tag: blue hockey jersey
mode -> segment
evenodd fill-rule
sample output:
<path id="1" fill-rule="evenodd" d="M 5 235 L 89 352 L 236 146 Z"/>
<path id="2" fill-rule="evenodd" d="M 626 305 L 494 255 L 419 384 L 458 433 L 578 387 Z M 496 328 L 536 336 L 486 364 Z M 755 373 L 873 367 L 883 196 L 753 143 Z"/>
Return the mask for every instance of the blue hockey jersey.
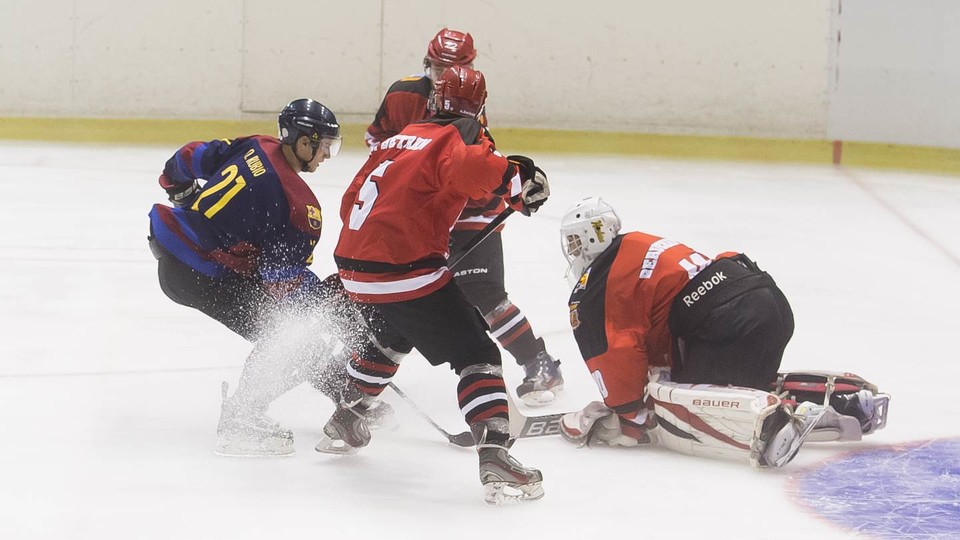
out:
<path id="1" fill-rule="evenodd" d="M 195 270 L 212 277 L 219 277 L 234 272 L 245 275 L 259 275 L 266 282 L 284 282 L 298 279 L 312 261 L 312 252 L 321 234 L 322 220 L 320 206 L 314 194 L 284 157 L 280 140 L 267 136 L 249 136 L 235 139 L 188 143 L 168 160 L 160 179 L 161 186 L 191 183 L 198 178 L 204 186 L 195 201 L 188 207 L 176 208 L 161 204 L 154 205 L 149 215 L 152 236 L 175 257 Z"/>

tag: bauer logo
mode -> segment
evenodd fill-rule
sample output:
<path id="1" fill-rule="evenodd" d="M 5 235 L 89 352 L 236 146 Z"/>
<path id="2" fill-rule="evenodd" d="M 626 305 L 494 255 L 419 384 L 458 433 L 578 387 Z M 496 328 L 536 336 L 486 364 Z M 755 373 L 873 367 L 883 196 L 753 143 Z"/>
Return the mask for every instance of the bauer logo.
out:
<path id="1" fill-rule="evenodd" d="M 684 304 L 689 307 L 705 296 L 711 290 L 727 278 L 722 271 L 718 271 L 711 277 L 703 281 L 699 287 L 692 293 L 683 297 Z"/>
<path id="2" fill-rule="evenodd" d="M 742 404 L 738 401 L 722 400 L 700 399 L 693 399 L 692 404 L 693 406 L 725 408 L 740 409 Z"/>

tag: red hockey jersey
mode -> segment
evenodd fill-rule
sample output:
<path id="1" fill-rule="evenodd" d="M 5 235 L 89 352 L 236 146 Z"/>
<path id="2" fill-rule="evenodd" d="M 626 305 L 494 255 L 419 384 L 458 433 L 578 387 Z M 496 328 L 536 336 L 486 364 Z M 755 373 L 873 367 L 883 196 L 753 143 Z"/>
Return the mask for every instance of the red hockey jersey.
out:
<path id="1" fill-rule="evenodd" d="M 344 195 L 340 213 L 343 225 L 335 253 L 335 257 L 344 286 L 354 300 L 367 303 L 397 302 L 422 297 L 440 288 L 452 278 L 446 264 L 450 232 L 468 200 L 492 196 L 508 200 L 513 208 L 523 208 L 520 197 L 522 181 L 515 166 L 497 151 L 478 121 L 466 118 L 434 118 L 407 126 L 401 133 L 376 145 Z"/>
<path id="2" fill-rule="evenodd" d="M 387 91 L 373 121 L 368 127 L 365 134 L 365 143 L 372 148 L 388 138 L 398 134 L 409 124 L 432 117 L 428 104 L 434 84 L 429 77 L 423 75 L 409 77 L 396 81 Z M 498 197 L 484 197 L 468 201 L 461 216 L 457 221 L 454 228 L 458 230 L 480 230 L 506 208 L 502 199 Z M 487 124 L 485 113 L 478 120 L 485 128 Z M 495 230 L 502 230 L 502 225 Z"/>

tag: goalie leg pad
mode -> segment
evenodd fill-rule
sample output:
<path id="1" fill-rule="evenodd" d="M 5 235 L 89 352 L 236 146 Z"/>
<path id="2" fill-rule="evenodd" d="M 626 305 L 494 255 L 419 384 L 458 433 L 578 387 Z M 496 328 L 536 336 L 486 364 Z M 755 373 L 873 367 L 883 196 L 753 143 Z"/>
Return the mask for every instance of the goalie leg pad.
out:
<path id="1" fill-rule="evenodd" d="M 767 446 L 763 437 L 765 424 L 770 432 L 768 419 L 775 414 L 790 416 L 777 395 L 750 388 L 697 384 L 683 384 L 668 382 L 650 382 L 646 388 L 652 400 L 660 429 L 659 437 L 665 446 L 673 450 L 690 455 L 746 461 L 755 466 L 764 466 L 762 455 Z M 788 422 L 779 422 L 777 431 Z"/>
<path id="2" fill-rule="evenodd" d="M 879 392 L 878 386 L 854 374 L 846 372 L 816 371 L 795 371 L 780 373 L 772 389 L 788 403 L 800 406 L 806 402 L 828 408 L 818 425 L 814 427 L 810 437 L 810 441 L 853 441 L 860 440 L 862 435 L 872 433 L 885 427 L 890 396 Z M 853 430 L 853 419 L 859 424 L 859 434 Z"/>

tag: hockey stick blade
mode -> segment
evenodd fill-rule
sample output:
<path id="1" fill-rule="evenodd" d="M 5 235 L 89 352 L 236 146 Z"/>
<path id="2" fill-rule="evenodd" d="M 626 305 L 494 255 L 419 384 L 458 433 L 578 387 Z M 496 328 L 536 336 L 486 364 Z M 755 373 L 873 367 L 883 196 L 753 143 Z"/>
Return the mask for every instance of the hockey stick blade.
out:
<path id="1" fill-rule="evenodd" d="M 560 420 L 565 413 L 556 413 L 547 415 L 528 417 L 522 417 L 524 421 L 523 425 L 519 429 L 514 438 L 522 438 L 548 436 L 560 434 Z"/>
<path id="2" fill-rule="evenodd" d="M 394 392 L 411 406 L 418 415 L 444 436 L 452 444 L 462 447 L 472 447 L 476 445 L 472 434 L 468 431 L 455 434 L 451 434 L 441 427 L 401 390 L 391 381 L 388 385 Z"/>
<path id="3" fill-rule="evenodd" d="M 510 393 L 508 391 L 507 399 L 510 417 L 510 429 L 511 435 L 514 439 L 547 436 L 560 434 L 560 420 L 566 413 L 559 413 L 537 416 L 527 416 L 521 413 Z"/>
<path id="4" fill-rule="evenodd" d="M 539 437 L 556 435 L 560 435 L 560 420 L 566 413 L 558 413 L 539 416 L 527 417 L 515 411 L 511 411 L 511 435 L 513 439 Z M 469 431 L 453 435 L 447 434 L 451 439 L 456 438 L 465 440 L 468 437 L 472 437 Z"/>

